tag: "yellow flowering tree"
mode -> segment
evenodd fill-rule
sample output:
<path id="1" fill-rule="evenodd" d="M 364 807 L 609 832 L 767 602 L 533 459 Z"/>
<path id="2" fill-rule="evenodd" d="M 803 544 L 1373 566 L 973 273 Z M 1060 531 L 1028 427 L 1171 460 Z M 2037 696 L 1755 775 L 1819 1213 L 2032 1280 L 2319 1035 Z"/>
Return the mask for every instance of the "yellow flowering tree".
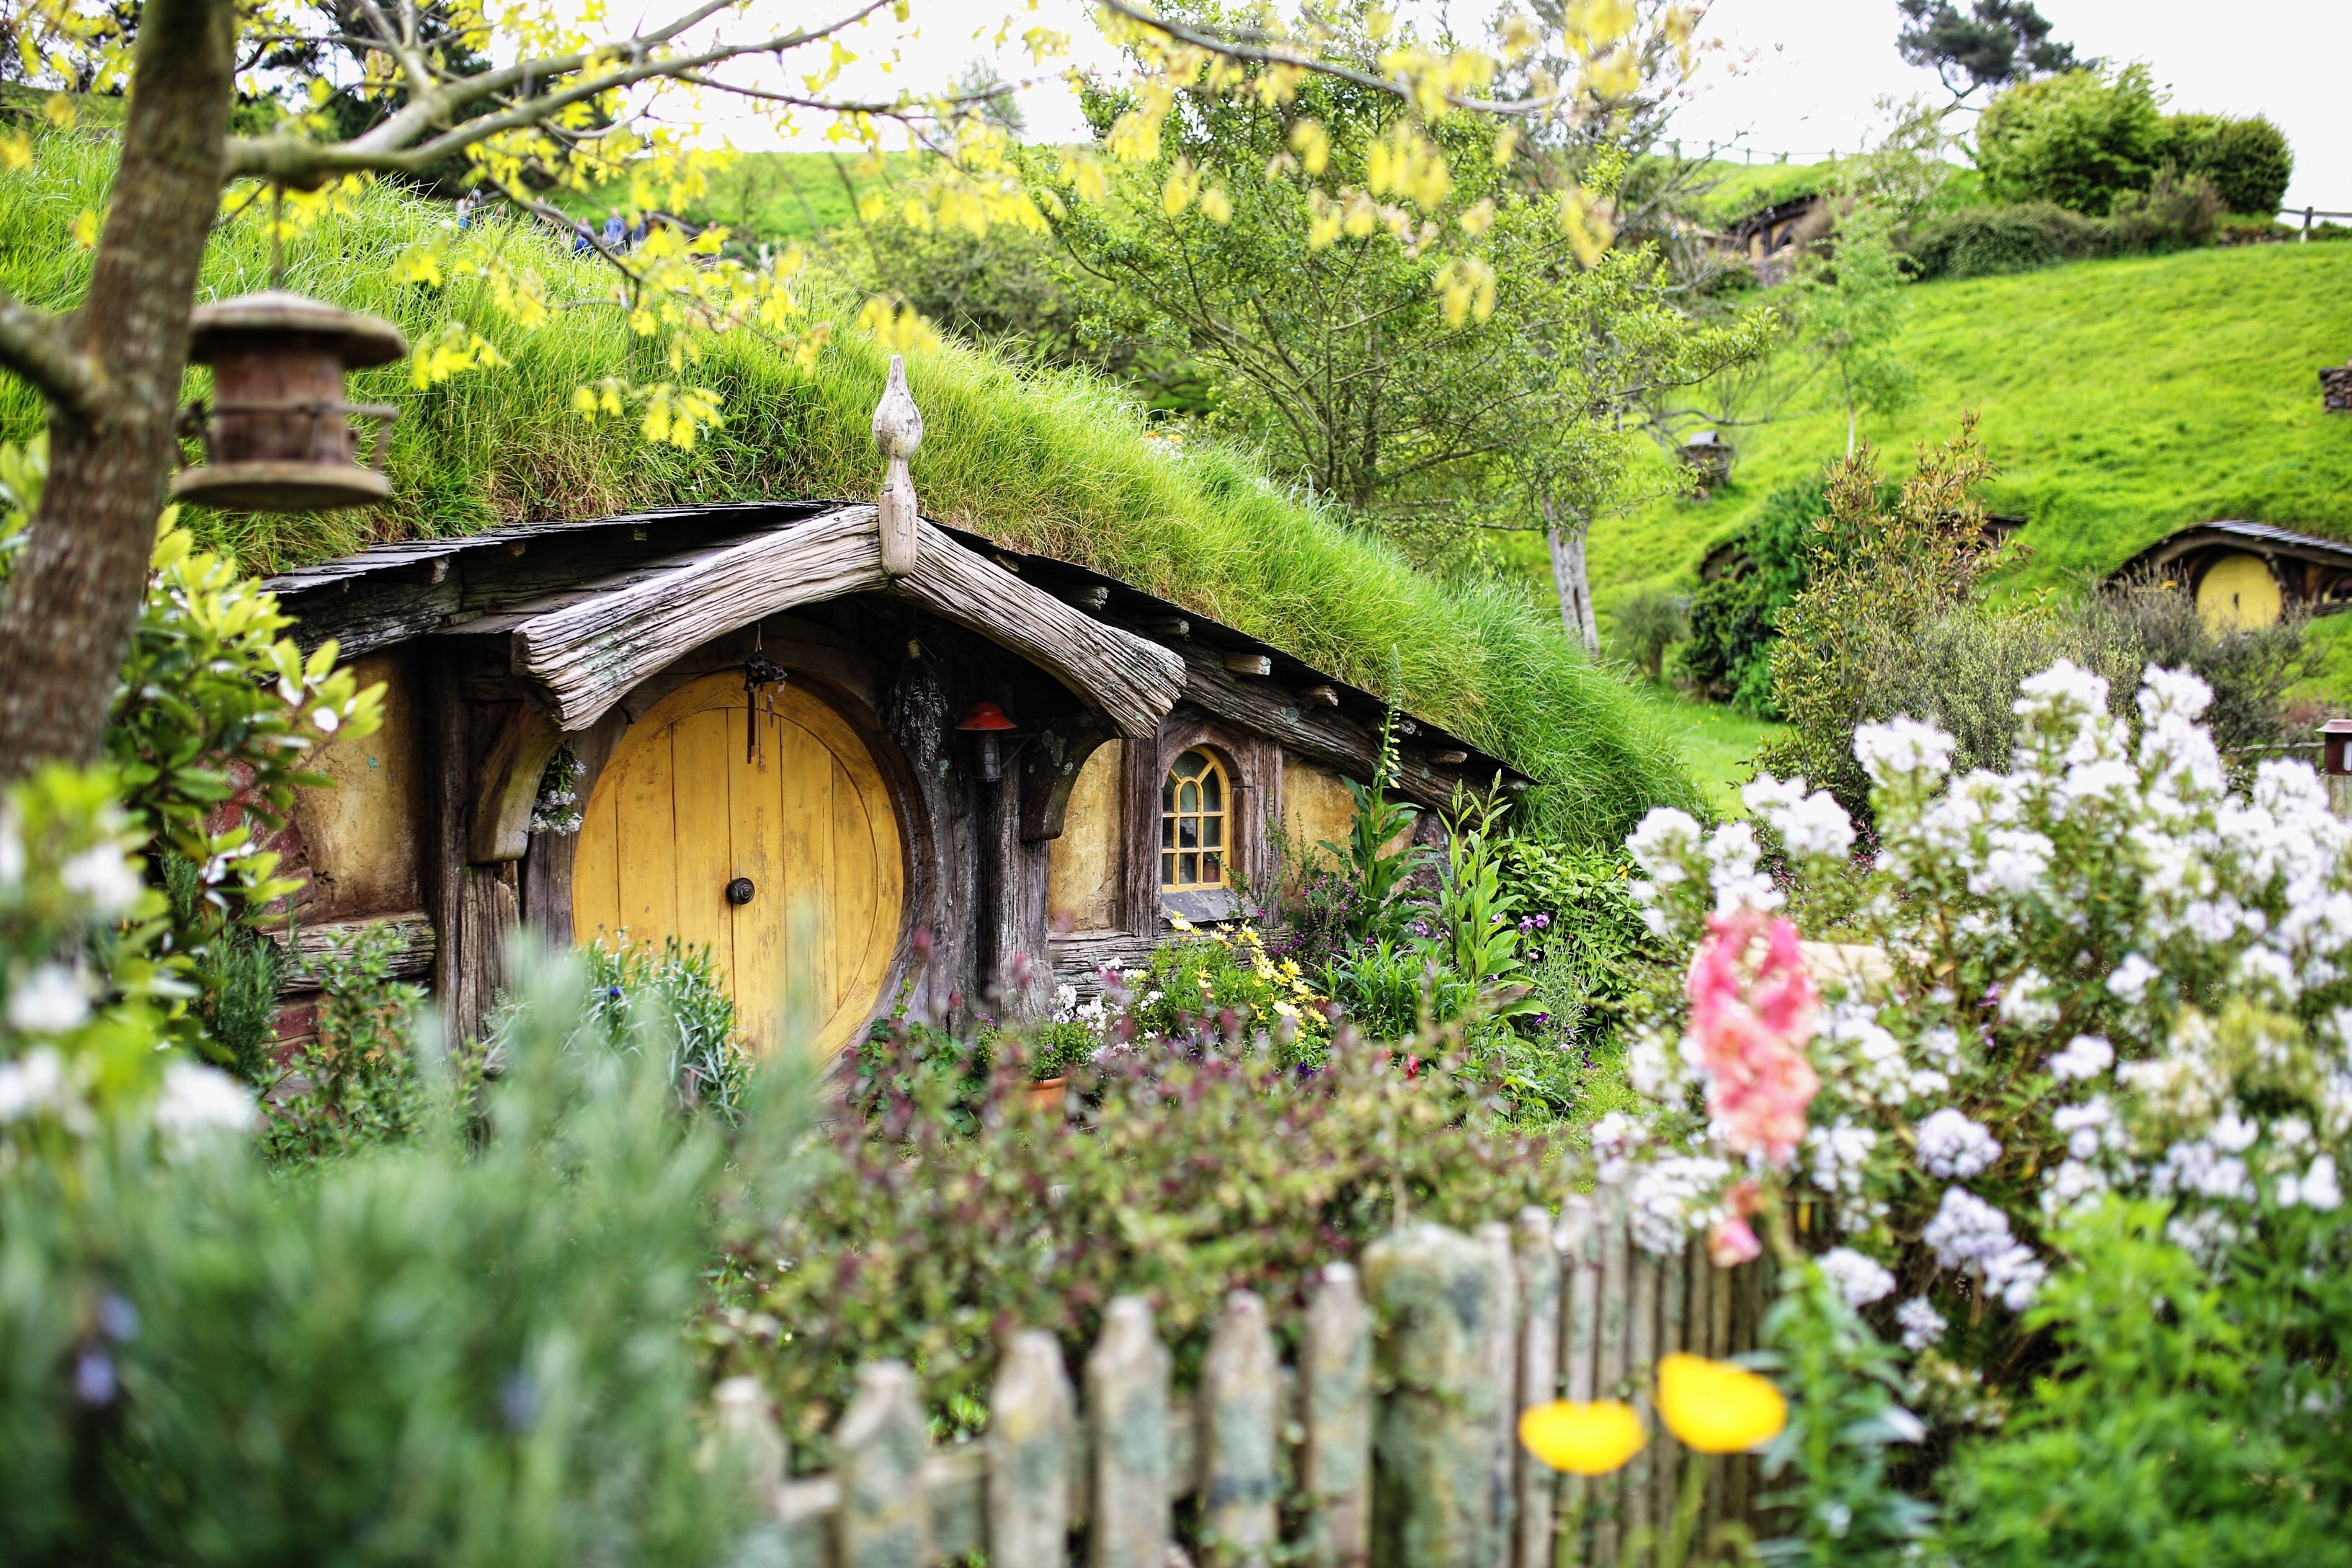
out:
<path id="1" fill-rule="evenodd" d="M 908 197 L 935 220 L 971 226 L 1040 221 L 1009 161 L 1006 132 L 979 110 L 1003 85 L 968 94 L 851 93 L 843 74 L 864 56 L 887 62 L 918 25 L 914 0 L 851 0 L 814 16 L 784 0 L 672 0 L 617 26 L 600 1 L 523 0 L 494 8 L 478 0 L 150 0 L 131 13 L 97 0 L 30 0 L 12 18 L 17 77 L 58 90 L 47 110 L 61 124 L 76 113 L 71 92 L 126 92 L 120 159 L 106 213 L 86 213 L 75 229 L 94 255 L 83 302 L 59 313 L 0 297 L 0 366 L 37 390 L 50 409 L 52 479 L 0 617 L 0 773 L 93 754 L 140 596 L 156 502 L 172 459 L 189 318 L 206 237 L 224 212 L 268 198 L 272 224 L 295 223 L 351 200 L 363 180 L 448 169 L 546 216 L 543 192 L 626 179 L 633 211 L 692 198 L 716 158 L 694 147 L 707 102 L 723 96 L 779 118 L 815 117 L 840 141 L 874 145 L 892 124 L 943 156 Z M 1253 10 L 1234 24 L 1195 25 L 1117 0 L 1103 14 L 1135 58 L 1135 100 L 1100 148 L 1075 155 L 1081 192 L 1107 190 L 1110 163 L 1150 161 L 1177 105 L 1249 92 L 1265 103 L 1286 102 L 1310 77 L 1339 77 L 1410 106 L 1388 153 L 1390 181 L 1416 210 L 1437 199 L 1450 164 L 1436 129 L 1454 115 L 1486 115 L 1538 126 L 1601 114 L 1663 62 L 1688 63 L 1696 11 L 1629 0 L 1577 0 L 1559 25 L 1507 21 L 1489 48 L 1425 45 L 1400 32 L 1369 62 L 1328 56 L 1325 24 Z M 716 332 L 753 329 L 794 335 L 793 265 L 751 269 L 716 256 L 718 238 L 669 236 L 625 254 L 587 238 L 614 266 L 631 327 L 656 346 L 656 380 L 588 388 L 583 414 L 633 413 L 646 438 L 687 445 L 722 410 L 692 379 L 700 347 Z M 553 309 L 542 282 L 456 234 L 404 259 L 408 278 L 477 272 L 521 331 Z M 469 325 L 420 349 L 416 371 L 429 382 L 499 353 L 488 333 Z M 1591 256 L 1609 243 L 1607 198 L 1580 189 L 1562 199 L 1559 219 Z M 1487 96 L 1503 71 L 1544 49 L 1582 63 L 1512 98 Z M 996 39 L 1043 66 L 1067 40 L 1008 16 Z M 1482 289 L 1467 254 L 1455 262 L 1454 294 L 1475 305 Z M 0 138 L 0 163 L 22 167 L 35 143 L 14 131 Z"/>

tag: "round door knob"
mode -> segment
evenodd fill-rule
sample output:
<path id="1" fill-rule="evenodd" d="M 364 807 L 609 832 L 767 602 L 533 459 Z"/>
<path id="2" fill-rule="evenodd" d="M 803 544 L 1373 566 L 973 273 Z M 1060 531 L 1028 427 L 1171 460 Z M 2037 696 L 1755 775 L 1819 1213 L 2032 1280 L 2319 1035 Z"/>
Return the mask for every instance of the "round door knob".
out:
<path id="1" fill-rule="evenodd" d="M 731 904 L 740 906 L 749 904 L 755 897 L 755 888 L 751 879 L 746 877 L 737 877 L 728 883 L 725 889 L 725 896 Z"/>

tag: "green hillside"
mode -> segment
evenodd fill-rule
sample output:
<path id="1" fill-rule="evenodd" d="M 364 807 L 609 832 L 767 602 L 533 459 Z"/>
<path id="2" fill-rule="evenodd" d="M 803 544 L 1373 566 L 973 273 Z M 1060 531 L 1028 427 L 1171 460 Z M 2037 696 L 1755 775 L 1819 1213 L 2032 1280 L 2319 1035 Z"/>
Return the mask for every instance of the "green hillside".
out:
<path id="1" fill-rule="evenodd" d="M 1864 422 L 1864 434 L 1889 452 L 1889 468 L 1907 465 L 1912 443 L 1948 435 L 1964 409 L 1982 412 L 1981 433 L 2001 474 L 1986 494 L 1990 510 L 2024 514 L 2030 556 L 2010 579 L 2021 586 L 2066 583 L 2111 569 L 2168 532 L 2194 521 L 2236 517 L 2352 538 L 2352 418 L 2323 413 L 2315 371 L 2352 356 L 2352 244 L 2259 246 L 2086 263 L 2025 275 L 1916 285 L 1910 290 L 1905 351 L 1920 374 L 1920 398 L 1899 418 Z M 1733 482 L 1706 503 L 1673 501 L 1595 524 L 1591 556 L 1601 599 L 1638 582 L 1686 576 L 1711 544 L 1737 533 L 1769 490 L 1805 477 L 1843 450 L 1843 414 L 1827 411 L 1736 433 L 1740 456 Z"/>
<path id="2" fill-rule="evenodd" d="M 904 153 L 873 155 L 849 149 L 842 152 L 738 153 L 709 175 L 709 191 L 678 215 L 696 224 L 719 223 L 747 242 L 812 243 L 855 217 L 857 198 L 875 183 L 890 184 L 911 176 L 922 154 Z M 582 216 L 600 216 L 609 205 L 627 204 L 626 187 L 614 185 L 586 194 L 566 193 L 554 199 L 564 211 Z"/>
<path id="3" fill-rule="evenodd" d="M 912 467 L 926 512 L 1028 549 L 1076 559 L 1247 630 L 1362 687 L 1388 690 L 1394 667 L 1404 700 L 1516 763 L 1544 784 L 1534 805 L 1555 832 L 1594 843 L 1622 834 L 1653 803 L 1697 801 L 1669 731 L 1625 682 L 1571 651 L 1546 596 L 1517 584 L 1451 589 L 1414 572 L 1391 549 L 1277 490 L 1251 465 L 1220 449 L 1174 453 L 1151 441 L 1134 402 L 1099 380 L 1021 371 L 983 353 L 952 346 L 910 356 L 909 376 L 928 432 Z M 461 327 L 492 341 L 507 363 L 417 389 L 400 365 L 354 375 L 355 400 L 396 402 L 393 501 L 380 510 L 282 519 L 198 512 L 189 521 L 255 570 L 321 558 L 377 540 L 468 532 L 521 517 L 589 517 L 639 507 L 703 500 L 873 494 L 881 471 L 869 430 L 887 357 L 848 323 L 857 301 L 815 289 L 809 323 L 831 333 L 808 369 L 767 333 L 741 329 L 715 339 L 686 379 L 720 393 L 727 426 L 689 452 L 644 443 L 627 427 L 589 425 L 570 409 L 573 390 L 611 374 L 654 382 L 673 374 L 624 323 L 608 270 L 572 258 L 544 227 L 491 222 L 467 238 L 539 273 L 562 308 L 551 325 L 527 333 L 502 314 L 486 284 L 454 271 L 446 288 L 394 283 L 394 261 L 418 236 L 449 224 L 447 210 L 380 187 L 287 245 L 288 287 L 392 317 L 419 343 Z M 78 214 L 102 203 L 112 150 L 98 137 L 45 136 L 31 172 L 0 172 L 0 291 L 51 307 L 69 306 L 86 285 L 89 258 L 68 237 Z M 268 286 L 268 247 L 257 214 L 220 229 L 205 268 L 204 293 L 215 298 Z M 0 438 L 23 439 L 39 429 L 40 406 L 20 384 L 0 377 Z"/>

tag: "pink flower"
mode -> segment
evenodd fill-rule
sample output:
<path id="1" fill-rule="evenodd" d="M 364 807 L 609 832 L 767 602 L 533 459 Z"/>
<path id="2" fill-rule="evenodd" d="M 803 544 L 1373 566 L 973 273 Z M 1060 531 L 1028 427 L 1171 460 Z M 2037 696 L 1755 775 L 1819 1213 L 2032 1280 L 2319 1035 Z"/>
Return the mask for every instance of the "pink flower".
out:
<path id="1" fill-rule="evenodd" d="M 1814 1032 L 1819 1001 L 1803 966 L 1796 931 L 1791 922 L 1752 910 L 1709 917 L 1710 936 L 1695 957 L 1686 985 L 1692 1005 L 1690 1033 L 1699 1048 L 1710 1116 L 1723 1128 L 1727 1144 L 1741 1153 L 1761 1152 L 1776 1164 L 1787 1164 L 1805 1134 L 1807 1109 L 1821 1085 L 1802 1049 Z M 1762 959 L 1747 973 L 1748 956 L 1760 939 L 1764 948 Z"/>
<path id="2" fill-rule="evenodd" d="M 1752 1260 L 1760 1255 L 1760 1243 L 1745 1218 L 1729 1217 L 1719 1221 L 1709 1230 L 1707 1244 L 1710 1259 L 1717 1268 L 1729 1268 Z"/>

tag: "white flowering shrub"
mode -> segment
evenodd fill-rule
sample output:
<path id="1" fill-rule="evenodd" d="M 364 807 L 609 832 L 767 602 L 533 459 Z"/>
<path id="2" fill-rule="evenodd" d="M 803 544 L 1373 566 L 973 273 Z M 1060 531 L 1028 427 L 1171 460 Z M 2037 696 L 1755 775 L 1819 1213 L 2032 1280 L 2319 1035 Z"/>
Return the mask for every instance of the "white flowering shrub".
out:
<path id="1" fill-rule="evenodd" d="M 1754 827 L 1738 822 L 1706 831 L 1680 812 L 1654 811 L 1630 840 L 1652 929 L 1697 952 L 1685 994 L 1654 998 L 1633 1050 L 1633 1079 L 1654 1107 L 1645 1118 L 1605 1118 L 1593 1141 L 1601 1175 L 1624 1183 L 1641 1242 L 1662 1251 L 1701 1229 L 1727 1260 L 1754 1250 L 1745 1222 L 1759 1177 L 1786 1181 L 1830 1280 L 1852 1304 L 1874 1303 L 1906 1347 L 1921 1351 L 1969 1325 L 1989 1352 L 2045 1283 L 2056 1224 L 2109 1192 L 2171 1201 L 2170 1237 L 2212 1264 L 2284 1210 L 2333 1211 L 2341 1202 L 2352 1128 L 2352 838 L 2307 764 L 2267 761 L 2238 793 L 2199 717 L 2210 695 L 2198 679 L 2150 667 L 2137 697 L 2137 734 L 2108 714 L 2105 682 L 2063 662 L 2021 684 L 2013 766 L 1951 777 L 1951 738 L 1907 718 L 1861 728 L 1853 749 L 1871 781 L 1879 842 L 1868 864 L 1850 860 L 1853 832 L 1830 798 L 1798 781 L 1756 780 L 1745 797 L 1787 867 L 1776 886 Z M 1736 1025 L 1794 1043 L 1811 1074 L 1784 1067 L 1777 1085 L 1742 1090 Z M 1773 980 L 1775 954 L 1797 935 L 1835 938 L 1802 945 L 1803 983 Z M 1755 1129 L 1794 1115 L 1804 1131 L 1785 1159 Z M 1838 929 L 1790 931 L 1825 911 Z M 1742 1093 L 1779 1097 L 1761 1112 Z"/>
<path id="2" fill-rule="evenodd" d="M 120 1115 L 148 1122 L 169 1152 L 184 1152 L 217 1131 L 251 1125 L 252 1096 L 226 1075 L 162 1047 L 163 1024 L 185 992 L 153 952 L 165 920 L 163 894 L 142 884 L 132 859 L 136 844 L 104 776 L 52 767 L 11 788 L 0 801 L 0 1172 L 29 1159 L 78 1149 Z"/>

